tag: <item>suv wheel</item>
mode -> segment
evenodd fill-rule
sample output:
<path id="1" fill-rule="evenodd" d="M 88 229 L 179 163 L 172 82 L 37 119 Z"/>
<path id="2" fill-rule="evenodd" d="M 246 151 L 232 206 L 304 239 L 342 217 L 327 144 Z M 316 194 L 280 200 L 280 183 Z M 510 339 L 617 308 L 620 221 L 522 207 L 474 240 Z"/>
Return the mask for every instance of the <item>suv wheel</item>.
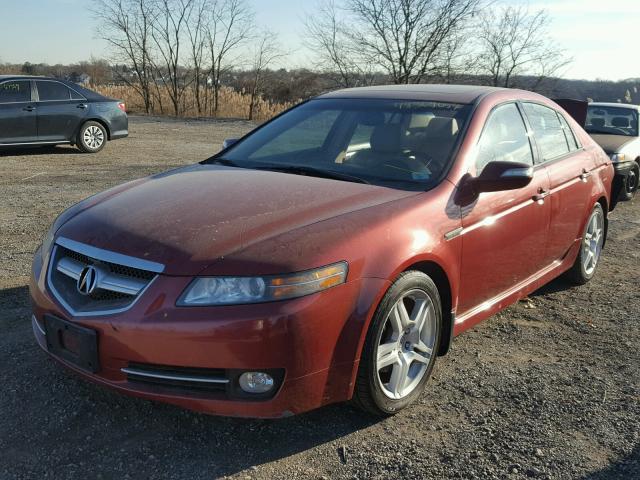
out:
<path id="1" fill-rule="evenodd" d="M 100 123 L 92 121 L 88 121 L 81 127 L 76 144 L 83 153 L 96 153 L 103 149 L 107 141 L 107 133 L 104 127 Z"/>
<path id="2" fill-rule="evenodd" d="M 441 301 L 436 285 L 427 275 L 418 271 L 409 271 L 400 275 L 386 293 L 376 311 L 366 338 L 355 387 L 354 402 L 364 410 L 377 415 L 392 415 L 411 404 L 419 397 L 431 373 L 437 354 L 442 322 Z"/>

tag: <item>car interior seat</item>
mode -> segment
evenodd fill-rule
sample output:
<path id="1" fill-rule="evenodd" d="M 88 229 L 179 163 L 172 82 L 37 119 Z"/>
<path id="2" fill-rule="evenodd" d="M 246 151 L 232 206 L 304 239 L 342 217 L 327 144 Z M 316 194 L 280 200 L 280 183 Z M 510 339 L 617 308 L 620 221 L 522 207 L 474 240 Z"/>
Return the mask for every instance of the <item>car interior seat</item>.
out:
<path id="1" fill-rule="evenodd" d="M 612 126 L 620 128 L 629 128 L 630 124 L 629 117 L 622 116 L 612 117 L 611 124 Z"/>

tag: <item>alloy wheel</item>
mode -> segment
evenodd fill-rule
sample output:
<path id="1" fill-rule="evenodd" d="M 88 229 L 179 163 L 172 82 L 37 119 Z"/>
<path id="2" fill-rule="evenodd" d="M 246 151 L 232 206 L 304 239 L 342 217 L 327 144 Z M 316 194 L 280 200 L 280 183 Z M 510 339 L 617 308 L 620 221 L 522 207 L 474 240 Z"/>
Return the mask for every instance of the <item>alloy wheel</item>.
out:
<path id="1" fill-rule="evenodd" d="M 590 275 L 594 272 L 600 257 L 604 240 L 604 218 L 601 209 L 596 209 L 590 219 L 583 241 L 583 264 L 584 270 L 587 275 Z"/>
<path id="2" fill-rule="evenodd" d="M 625 189 L 627 193 L 627 194 L 631 195 L 637 190 L 638 186 L 638 178 L 635 171 L 631 170 L 628 174 L 626 180 L 625 185 Z"/>
<path id="3" fill-rule="evenodd" d="M 376 366 L 377 378 L 383 393 L 388 397 L 395 400 L 403 398 L 410 394 L 419 385 L 427 370 L 433 353 L 436 335 L 436 316 L 435 309 L 430 297 L 424 290 L 415 289 L 407 292 L 397 301 L 386 318 L 376 352 Z"/>
<path id="4" fill-rule="evenodd" d="M 98 127 L 94 125 L 90 125 L 90 126 L 86 128 L 83 134 L 83 139 L 86 146 L 92 149 L 97 149 L 101 147 L 104 142 L 104 132 Z"/>

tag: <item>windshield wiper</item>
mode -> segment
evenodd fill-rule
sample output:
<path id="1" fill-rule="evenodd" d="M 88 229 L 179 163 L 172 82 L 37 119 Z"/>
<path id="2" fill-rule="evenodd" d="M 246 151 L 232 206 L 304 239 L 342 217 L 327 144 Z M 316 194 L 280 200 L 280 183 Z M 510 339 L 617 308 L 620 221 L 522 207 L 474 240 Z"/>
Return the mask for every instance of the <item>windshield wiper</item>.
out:
<path id="1" fill-rule="evenodd" d="M 227 166 L 237 167 L 242 168 L 246 168 L 246 167 L 235 162 L 231 160 L 223 158 L 211 158 L 203 162 L 208 164 L 212 163 Z"/>
<path id="2" fill-rule="evenodd" d="M 370 182 L 360 177 L 336 171 L 319 169 L 314 167 L 297 165 L 255 165 L 250 168 L 296 174 L 323 178 L 347 181 L 358 183 L 369 184 Z"/>

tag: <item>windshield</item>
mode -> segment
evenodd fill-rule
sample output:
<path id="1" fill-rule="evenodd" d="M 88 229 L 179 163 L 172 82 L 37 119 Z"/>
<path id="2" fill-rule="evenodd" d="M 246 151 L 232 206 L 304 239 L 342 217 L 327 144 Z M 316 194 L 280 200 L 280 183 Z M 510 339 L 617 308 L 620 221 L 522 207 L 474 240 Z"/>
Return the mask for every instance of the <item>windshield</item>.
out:
<path id="1" fill-rule="evenodd" d="M 426 190 L 436 185 L 447 168 L 457 140 L 469 117 L 470 105 L 425 101 L 408 101 L 373 99 L 316 99 L 303 104 L 257 130 L 222 154 L 213 157 L 206 162 L 225 163 L 241 167 L 270 169 L 308 175 L 312 175 L 413 190 Z"/>
<path id="2" fill-rule="evenodd" d="M 590 105 L 587 111 L 587 117 L 585 129 L 588 133 L 595 133 L 632 136 L 638 136 L 638 112 L 636 109 L 615 107 Z"/>

